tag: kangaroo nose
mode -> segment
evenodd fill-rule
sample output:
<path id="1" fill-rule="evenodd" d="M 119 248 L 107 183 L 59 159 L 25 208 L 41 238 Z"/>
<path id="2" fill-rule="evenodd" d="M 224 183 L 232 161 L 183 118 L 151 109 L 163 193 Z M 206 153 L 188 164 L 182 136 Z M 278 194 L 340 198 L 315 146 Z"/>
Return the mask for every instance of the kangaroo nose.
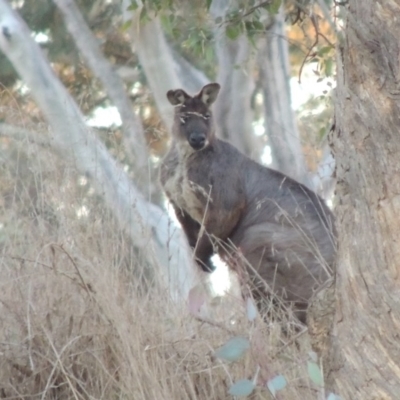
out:
<path id="1" fill-rule="evenodd" d="M 203 148 L 205 144 L 206 140 L 206 138 L 204 134 L 202 133 L 192 133 L 189 138 L 189 143 L 192 148 L 196 150 L 199 150 Z"/>

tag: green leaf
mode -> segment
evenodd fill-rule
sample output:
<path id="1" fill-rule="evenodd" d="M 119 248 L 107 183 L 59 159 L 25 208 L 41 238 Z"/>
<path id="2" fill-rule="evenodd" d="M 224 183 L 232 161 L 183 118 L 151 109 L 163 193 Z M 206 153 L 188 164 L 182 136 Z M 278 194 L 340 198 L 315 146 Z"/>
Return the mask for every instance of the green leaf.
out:
<path id="1" fill-rule="evenodd" d="M 251 394 L 255 388 L 255 384 L 251 381 L 247 379 L 241 379 L 232 385 L 229 390 L 229 394 L 240 397 L 245 397 Z"/>
<path id="2" fill-rule="evenodd" d="M 252 33 L 254 32 L 253 23 L 254 22 L 249 21 L 245 21 L 244 24 L 245 25 L 245 29 L 247 32 L 248 33 Z"/>
<path id="3" fill-rule="evenodd" d="M 254 30 L 259 31 L 259 32 L 264 31 L 265 27 L 264 27 L 263 23 L 259 22 L 261 21 L 255 20 L 253 22 L 253 26 Z"/>
<path id="4" fill-rule="evenodd" d="M 325 61 L 325 73 L 327 77 L 332 76 L 333 68 L 333 59 L 331 58 L 327 58 Z"/>
<path id="5" fill-rule="evenodd" d="M 333 49 L 331 46 L 325 46 L 321 48 L 317 51 L 318 56 L 322 57 L 330 53 Z"/>
<path id="6" fill-rule="evenodd" d="M 239 26 L 237 25 L 227 25 L 226 28 L 225 33 L 226 31 L 226 35 L 229 39 L 234 40 L 240 35 L 241 31 Z"/>
<path id="7" fill-rule="evenodd" d="M 267 382 L 267 386 L 273 396 L 275 397 L 276 393 L 277 392 L 285 388 L 287 384 L 287 382 L 284 376 L 282 375 L 278 375 L 276 376 Z"/>
<path id="8" fill-rule="evenodd" d="M 167 14 L 163 14 L 159 16 L 162 27 L 169 33 L 170 33 L 172 29 L 171 26 L 171 22 L 170 18 Z"/>
<path id="9" fill-rule="evenodd" d="M 327 398 L 326 400 L 341 400 L 343 399 L 339 396 L 333 393 L 330 393 Z"/>
<path id="10" fill-rule="evenodd" d="M 215 352 L 215 356 L 223 360 L 230 361 L 230 362 L 238 360 L 245 352 L 249 349 L 250 345 L 249 341 L 245 338 L 241 337 L 235 337 L 230 339 L 226 344 L 222 346 Z"/>
<path id="11" fill-rule="evenodd" d="M 324 381 L 322 373 L 319 366 L 315 362 L 309 361 L 308 360 L 307 365 L 308 374 L 312 382 L 316 384 L 318 386 L 323 387 L 324 385 Z"/>
<path id="12" fill-rule="evenodd" d="M 150 20 L 150 19 L 147 12 L 146 7 L 143 7 L 140 12 L 139 20 L 144 23 Z"/>
<path id="13" fill-rule="evenodd" d="M 255 32 L 253 32 L 248 34 L 248 39 L 253 49 L 254 48 L 256 51 L 257 47 L 256 42 L 254 38 L 255 38 Z"/>
<path id="14" fill-rule="evenodd" d="M 258 314 L 257 309 L 254 303 L 254 301 L 251 297 L 247 297 L 246 302 L 246 315 L 249 321 L 251 322 L 255 320 Z"/>
<path id="15" fill-rule="evenodd" d="M 212 1 L 213 0 L 206 0 L 206 7 L 207 11 L 208 11 L 211 5 Z"/>
<path id="16" fill-rule="evenodd" d="M 180 37 L 181 33 L 182 33 L 180 29 L 176 27 L 174 27 L 171 32 L 172 37 L 176 39 Z"/>
<path id="17" fill-rule="evenodd" d="M 312 361 L 317 362 L 318 360 L 318 356 L 316 352 L 312 351 L 311 350 L 308 354 L 311 360 Z M 321 128 L 324 130 L 325 133 L 325 127 Z"/>
<path id="18" fill-rule="evenodd" d="M 122 25 L 121 27 L 122 31 L 125 31 L 130 28 L 131 24 L 132 24 L 132 20 L 126 20 Z"/>
<path id="19" fill-rule="evenodd" d="M 158 12 L 162 9 L 163 6 L 160 0 L 153 0 L 152 3 L 153 8 Z"/>
<path id="20" fill-rule="evenodd" d="M 318 139 L 322 140 L 324 138 L 327 131 L 327 128 L 324 126 L 323 126 L 319 129 L 318 134 Z"/>
<path id="21" fill-rule="evenodd" d="M 176 27 L 175 19 L 175 15 L 172 13 L 162 13 L 159 18 L 163 27 L 167 33 L 173 36 L 173 32 Z"/>
<path id="22" fill-rule="evenodd" d="M 138 8 L 138 4 L 137 4 L 136 0 L 132 0 L 131 3 L 127 9 L 127 10 L 132 11 L 136 10 Z"/>
<path id="23" fill-rule="evenodd" d="M 213 47 L 211 46 L 205 46 L 205 60 L 210 63 L 212 62 L 214 58 Z"/>
<path id="24" fill-rule="evenodd" d="M 265 8 L 272 14 L 277 14 L 279 11 L 280 5 L 281 7 L 282 0 L 274 0 Z"/>

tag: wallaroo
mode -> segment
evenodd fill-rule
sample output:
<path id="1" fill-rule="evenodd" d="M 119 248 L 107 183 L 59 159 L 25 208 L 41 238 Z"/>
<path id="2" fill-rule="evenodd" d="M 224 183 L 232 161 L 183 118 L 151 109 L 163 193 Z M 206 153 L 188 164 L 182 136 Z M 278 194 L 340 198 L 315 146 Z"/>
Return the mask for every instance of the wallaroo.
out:
<path id="1" fill-rule="evenodd" d="M 305 323 L 307 304 L 313 294 L 331 275 L 335 260 L 335 232 L 333 215 L 322 199 L 304 185 L 279 172 L 261 165 L 242 154 L 232 145 L 216 137 L 211 107 L 218 95 L 221 86 L 215 82 L 204 86 L 198 94 L 191 96 L 181 89 L 167 91 L 167 99 L 175 107 L 174 122 L 172 132 L 172 145 L 162 164 L 160 174 L 161 183 L 185 232 L 198 264 L 206 271 L 212 271 L 213 267 L 210 259 L 216 250 L 231 268 L 240 269 L 252 280 L 252 294 L 258 303 L 268 293 L 274 293 L 276 297 L 293 306 L 297 317 Z"/>

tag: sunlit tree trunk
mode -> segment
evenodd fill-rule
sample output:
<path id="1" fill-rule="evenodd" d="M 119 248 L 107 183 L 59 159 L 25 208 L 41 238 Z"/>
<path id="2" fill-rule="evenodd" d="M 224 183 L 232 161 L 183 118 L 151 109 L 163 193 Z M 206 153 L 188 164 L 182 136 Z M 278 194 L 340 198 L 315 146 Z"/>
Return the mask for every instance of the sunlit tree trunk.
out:
<path id="1" fill-rule="evenodd" d="M 338 205 L 336 209 L 339 238 L 336 314 L 333 335 L 334 345 L 331 358 L 332 370 L 329 376 L 334 383 L 335 391 L 345 399 L 400 399 L 400 161 L 400 62 L 400 2 L 391 0 L 349 0 L 345 16 L 345 28 L 343 37 L 339 39 L 335 120 L 336 126 L 332 140 L 336 163 Z"/>

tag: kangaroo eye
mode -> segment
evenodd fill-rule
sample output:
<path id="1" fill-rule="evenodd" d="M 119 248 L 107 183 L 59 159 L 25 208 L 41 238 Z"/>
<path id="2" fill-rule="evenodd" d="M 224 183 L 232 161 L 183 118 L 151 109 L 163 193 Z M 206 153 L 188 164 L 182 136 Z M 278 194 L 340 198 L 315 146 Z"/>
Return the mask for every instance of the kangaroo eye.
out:
<path id="1" fill-rule="evenodd" d="M 210 113 L 206 113 L 204 116 L 205 119 L 209 119 L 211 116 L 211 114 Z"/>

